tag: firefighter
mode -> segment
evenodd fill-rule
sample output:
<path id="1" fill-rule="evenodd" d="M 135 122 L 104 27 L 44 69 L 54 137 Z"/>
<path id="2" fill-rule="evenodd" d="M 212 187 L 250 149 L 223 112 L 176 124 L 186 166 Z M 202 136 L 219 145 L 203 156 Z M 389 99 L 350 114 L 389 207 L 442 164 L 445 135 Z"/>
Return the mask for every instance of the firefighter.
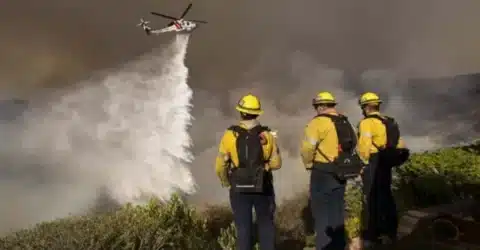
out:
<path id="1" fill-rule="evenodd" d="M 382 101 L 376 93 L 368 92 L 360 96 L 358 104 L 361 107 L 364 118 L 359 122 L 358 129 L 359 137 L 358 148 L 358 152 L 365 165 L 362 175 L 364 203 L 363 208 L 362 231 L 362 238 L 365 247 L 375 244 L 385 243 L 385 240 L 392 241 L 396 240 L 398 221 L 396 207 L 393 195 L 391 190 L 392 176 L 391 170 L 393 166 L 387 158 L 393 157 L 382 157 L 383 152 L 386 152 L 387 142 L 392 143 L 393 147 L 400 148 L 405 148 L 405 144 L 400 136 L 398 128 L 394 120 L 380 113 L 380 106 Z M 390 142 L 393 137 L 396 137 L 396 141 Z M 391 123 L 387 123 L 390 119 Z"/>
<path id="2" fill-rule="evenodd" d="M 301 143 L 301 158 L 307 170 L 310 170 L 310 204 L 311 210 L 314 220 L 314 226 L 316 234 L 316 249 L 345 249 L 346 245 L 346 237 L 344 224 L 345 216 L 345 202 L 344 197 L 346 181 L 338 178 L 334 173 L 336 166 L 333 162 L 339 154 L 339 139 L 336 127 L 331 117 L 338 117 L 342 116 L 336 110 L 337 103 L 333 95 L 328 92 L 320 92 L 312 101 L 313 108 L 317 114 L 306 126 L 304 130 L 304 137 Z M 347 124 L 351 132 L 351 135 L 357 137 L 350 123 Z"/>
<path id="3" fill-rule="evenodd" d="M 236 107 L 241 119 L 238 125 L 231 126 L 225 132 L 221 140 L 215 168 L 222 185 L 229 188 L 230 203 L 233 213 L 237 233 L 236 250 L 253 250 L 252 228 L 253 226 L 252 209 L 254 207 L 258 229 L 260 250 L 273 250 L 275 246 L 275 236 L 274 215 L 276 207 L 272 171 L 280 169 L 282 162 L 280 153 L 276 141 L 276 133 L 258 122 L 257 117 L 263 113 L 259 99 L 255 95 L 248 94 L 240 99 Z"/>

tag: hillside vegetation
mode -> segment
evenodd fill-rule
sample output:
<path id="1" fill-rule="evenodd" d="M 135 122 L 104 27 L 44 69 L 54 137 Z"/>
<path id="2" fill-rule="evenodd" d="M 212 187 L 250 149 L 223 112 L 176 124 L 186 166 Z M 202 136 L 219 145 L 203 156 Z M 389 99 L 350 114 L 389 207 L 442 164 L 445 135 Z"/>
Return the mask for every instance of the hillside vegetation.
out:
<path id="1" fill-rule="evenodd" d="M 115 212 L 79 217 L 66 218 L 51 222 L 41 223 L 32 229 L 15 232 L 0 239 L 0 249 L 145 249 L 234 249 L 235 229 L 232 225 L 232 214 L 227 206 L 213 206 L 201 211 L 191 208 L 176 196 L 166 204 L 161 204 L 155 200 L 144 206 L 134 206 L 128 205 Z M 408 209 L 452 202 L 456 200 L 475 195 L 480 184 L 480 143 L 475 143 L 469 146 L 445 149 L 413 155 L 409 162 L 397 170 L 394 185 L 395 194 L 401 212 Z M 307 194 L 284 203 L 277 211 L 277 234 L 279 249 L 300 249 L 309 244 L 309 239 L 312 232 L 312 221 L 309 214 Z M 360 207 L 359 185 L 349 184 L 347 195 L 349 217 L 347 223 L 350 238 L 358 234 Z"/>

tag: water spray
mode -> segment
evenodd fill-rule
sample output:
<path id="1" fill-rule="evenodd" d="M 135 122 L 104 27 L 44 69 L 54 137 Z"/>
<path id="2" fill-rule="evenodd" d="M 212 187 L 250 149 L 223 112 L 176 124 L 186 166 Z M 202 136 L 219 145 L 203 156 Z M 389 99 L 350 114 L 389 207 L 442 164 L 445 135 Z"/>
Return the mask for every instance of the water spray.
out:
<path id="1" fill-rule="evenodd" d="M 0 182 L 0 192 L 3 200 L 9 200 L 0 209 L 0 230 L 15 229 L 32 225 L 38 222 L 87 212 L 94 206 L 101 190 L 105 190 L 109 197 L 119 204 L 131 203 L 142 204 L 153 196 L 165 201 L 175 192 L 190 194 L 195 192 L 195 184 L 188 165 L 194 158 L 189 150 L 191 142 L 187 129 L 191 121 L 190 106 L 192 91 L 187 84 L 188 70 L 184 63 L 190 35 L 178 35 L 173 43 L 167 48 L 153 52 L 133 62 L 80 83 L 76 89 L 55 97 L 47 106 L 31 110 L 25 114 L 25 124 L 16 130 L 4 152 L 9 152 L 9 159 L 4 161 L 0 171 L 13 172 L 7 180 Z"/>

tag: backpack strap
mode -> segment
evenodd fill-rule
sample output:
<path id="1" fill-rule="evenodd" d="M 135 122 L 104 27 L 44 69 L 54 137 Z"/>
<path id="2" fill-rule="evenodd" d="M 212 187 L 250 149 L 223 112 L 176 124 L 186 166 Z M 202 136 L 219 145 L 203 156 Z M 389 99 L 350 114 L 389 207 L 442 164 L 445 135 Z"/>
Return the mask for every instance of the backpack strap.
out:
<path id="1" fill-rule="evenodd" d="M 355 130 L 351 124 L 347 116 L 340 114 L 337 113 L 336 115 L 324 113 L 325 114 L 320 114 L 314 117 L 314 118 L 319 117 L 327 117 L 331 119 L 335 127 L 336 130 L 337 128 L 337 124 L 339 121 L 343 121 L 347 122 L 350 126 L 352 130 L 351 131 L 353 132 L 352 137 L 353 135 L 355 142 L 353 143 L 357 144 L 358 143 L 357 139 L 355 135 Z"/>
<path id="2" fill-rule="evenodd" d="M 333 163 L 333 161 L 329 159 L 329 157 L 322 152 L 318 146 L 316 147 L 316 151 L 324 157 L 328 162 L 329 163 Z"/>
<path id="3" fill-rule="evenodd" d="M 238 134 L 246 132 L 247 132 L 249 131 L 244 128 L 238 125 L 233 125 L 231 126 L 227 129 L 237 133 Z"/>
<path id="4" fill-rule="evenodd" d="M 232 125 L 227 129 L 233 131 L 239 134 L 242 133 L 248 132 L 250 133 L 257 134 L 257 135 L 265 131 L 271 131 L 271 129 L 269 127 L 260 125 L 256 125 L 256 126 L 250 129 L 246 129 L 238 125 Z"/>
<path id="5" fill-rule="evenodd" d="M 342 115 L 340 114 L 335 115 L 326 113 L 322 113 L 315 116 L 314 118 L 321 117 L 325 117 L 330 118 L 333 122 L 333 120 L 338 118 L 338 117 Z M 320 150 L 319 145 L 316 146 L 316 151 L 326 159 L 329 163 L 333 163 L 333 161 L 329 159 L 329 157 L 324 153 Z M 334 121 L 334 126 L 336 126 Z"/>
<path id="6" fill-rule="evenodd" d="M 344 116 L 340 114 L 332 115 L 334 114 L 323 113 L 321 114 L 319 114 L 314 117 L 314 118 L 321 117 L 327 117 L 333 120 L 334 119 L 336 119 L 340 117 L 342 117 Z"/>
<path id="7" fill-rule="evenodd" d="M 371 118 L 379 120 L 383 123 L 387 122 L 385 121 L 390 117 L 386 116 L 381 116 L 378 114 L 371 114 L 364 117 L 367 118 Z"/>
<path id="8" fill-rule="evenodd" d="M 229 127 L 228 130 L 231 130 L 235 132 L 241 132 L 252 131 L 256 132 L 258 131 L 260 133 L 266 131 L 271 131 L 271 129 L 269 127 L 260 125 L 257 125 L 249 129 L 246 129 L 241 126 L 237 125 L 233 125 Z"/>
<path id="9" fill-rule="evenodd" d="M 366 118 L 371 118 L 379 120 L 385 125 L 385 129 L 386 128 L 386 124 L 384 123 L 386 123 L 385 118 L 377 114 L 368 114 L 370 115 L 366 115 L 365 118 L 368 119 Z M 372 141 L 372 145 L 376 148 L 377 148 L 378 151 L 382 150 L 382 148 L 378 146 Z M 388 141 L 388 138 L 387 139 Z"/>
<path id="10" fill-rule="evenodd" d="M 270 129 L 266 126 L 258 125 L 250 129 L 251 133 L 259 135 L 261 133 L 265 131 L 270 131 Z"/>
<path id="11" fill-rule="evenodd" d="M 395 119 L 391 117 L 387 116 L 383 116 L 376 114 L 372 114 L 370 115 L 365 116 L 365 118 L 371 118 L 379 120 L 384 124 L 386 130 L 390 127 L 386 124 L 389 123 L 395 124 Z M 376 145 L 376 144 L 372 142 L 373 146 L 375 146 L 380 152 L 380 150 L 384 150 L 385 148 L 380 147 Z M 390 137 L 389 139 L 388 136 L 388 131 L 386 131 L 387 134 L 386 143 L 385 147 L 386 146 L 388 145 Z M 398 142 L 395 143 L 395 144 L 396 145 Z"/>
<path id="12" fill-rule="evenodd" d="M 384 116 L 386 115 L 382 116 L 377 114 L 372 114 L 374 115 L 368 115 L 364 118 L 371 118 L 379 120 L 384 124 L 387 124 L 385 123 L 390 122 L 395 123 L 395 119 L 394 118 L 389 116 Z"/>

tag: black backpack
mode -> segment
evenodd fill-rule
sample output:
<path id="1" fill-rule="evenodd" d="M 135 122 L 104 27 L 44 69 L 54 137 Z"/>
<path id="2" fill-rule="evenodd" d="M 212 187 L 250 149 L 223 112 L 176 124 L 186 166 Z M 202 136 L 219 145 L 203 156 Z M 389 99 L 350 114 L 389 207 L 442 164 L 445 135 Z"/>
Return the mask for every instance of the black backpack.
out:
<path id="1" fill-rule="evenodd" d="M 366 116 L 366 118 L 372 118 L 380 120 L 384 125 L 386 129 L 386 135 L 387 139 L 385 147 L 381 147 L 381 148 L 376 145 L 374 145 L 379 151 L 379 158 L 380 164 L 384 166 L 395 167 L 399 166 L 406 162 L 409 158 L 410 154 L 410 150 L 403 148 L 397 148 L 398 143 L 400 139 L 400 131 L 399 126 L 395 119 L 391 117 L 374 114 Z"/>
<path id="2" fill-rule="evenodd" d="M 331 162 L 336 166 L 332 173 L 336 174 L 339 179 L 344 180 L 354 178 L 359 175 L 361 170 L 364 165 L 357 153 L 356 148 L 358 140 L 357 141 L 357 136 L 352 126 L 347 117 L 339 114 L 338 115 L 326 114 L 320 114 L 315 117 L 327 117 L 331 119 L 335 126 L 338 138 L 339 145 L 338 146 L 339 151 L 338 156 Z M 328 157 L 317 147 L 317 152 L 323 155 L 326 159 L 330 161 Z"/>
<path id="3" fill-rule="evenodd" d="M 229 177 L 231 188 L 233 191 L 245 193 L 260 193 L 265 191 L 265 187 L 272 176 L 265 172 L 265 163 L 262 144 L 261 141 L 260 134 L 265 131 L 270 131 L 269 127 L 258 125 L 248 130 L 236 125 L 229 127 L 229 130 L 236 132 L 236 146 L 238 155 L 239 165 L 235 167 L 230 168 L 229 173 Z"/>

